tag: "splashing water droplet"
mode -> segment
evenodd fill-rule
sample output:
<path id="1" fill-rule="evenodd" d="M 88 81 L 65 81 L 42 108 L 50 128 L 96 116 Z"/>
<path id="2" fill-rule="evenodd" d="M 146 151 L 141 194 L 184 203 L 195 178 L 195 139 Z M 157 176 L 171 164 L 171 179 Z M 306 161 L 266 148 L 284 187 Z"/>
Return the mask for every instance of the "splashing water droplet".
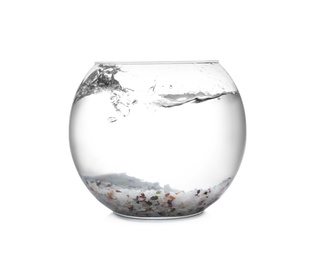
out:
<path id="1" fill-rule="evenodd" d="M 113 117 L 108 117 L 108 122 L 112 123 L 117 121 L 117 118 Z"/>

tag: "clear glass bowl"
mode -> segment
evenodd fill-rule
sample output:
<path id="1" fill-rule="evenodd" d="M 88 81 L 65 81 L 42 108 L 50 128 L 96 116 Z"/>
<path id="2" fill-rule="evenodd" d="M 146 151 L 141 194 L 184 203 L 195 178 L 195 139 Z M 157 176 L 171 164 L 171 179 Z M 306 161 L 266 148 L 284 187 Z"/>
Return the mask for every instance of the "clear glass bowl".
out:
<path id="1" fill-rule="evenodd" d="M 76 167 L 83 181 L 92 194 L 103 204 L 119 215 L 143 218 L 169 218 L 190 216 L 199 214 L 218 199 L 230 185 L 236 174 L 243 156 L 246 138 L 246 126 L 244 109 L 240 95 L 232 79 L 217 61 L 190 61 L 180 62 L 97 62 L 88 73 L 78 88 L 73 104 L 70 119 L 70 147 Z"/>

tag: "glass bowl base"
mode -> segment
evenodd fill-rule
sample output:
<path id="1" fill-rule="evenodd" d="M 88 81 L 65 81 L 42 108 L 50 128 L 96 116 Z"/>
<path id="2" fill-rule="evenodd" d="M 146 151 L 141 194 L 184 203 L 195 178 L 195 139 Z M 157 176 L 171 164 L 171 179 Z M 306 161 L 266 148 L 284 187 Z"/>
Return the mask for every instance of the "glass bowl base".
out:
<path id="1" fill-rule="evenodd" d="M 178 219 L 192 217 L 197 216 L 203 213 L 205 211 L 201 211 L 193 214 L 180 216 L 171 216 L 153 217 L 149 217 L 143 216 L 145 217 L 140 216 L 136 216 L 126 215 L 115 212 L 112 212 L 116 215 L 120 217 L 135 219 L 146 220 L 167 220 Z"/>

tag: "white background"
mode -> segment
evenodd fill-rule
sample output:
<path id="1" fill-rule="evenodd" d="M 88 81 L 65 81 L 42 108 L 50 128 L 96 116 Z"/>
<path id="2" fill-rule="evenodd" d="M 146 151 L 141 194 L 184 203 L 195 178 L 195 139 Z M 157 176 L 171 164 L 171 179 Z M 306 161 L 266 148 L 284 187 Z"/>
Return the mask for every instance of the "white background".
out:
<path id="1" fill-rule="evenodd" d="M 315 166 L 316 142 L 315 138 L 316 50 L 315 30 L 316 22 L 314 1 L 244 1 L 171 1 L 93 1 L 4 1 L 0 2 L 0 88 L 0 142 L 1 205 L 0 224 L 0 259 L 316 259 Z M 71 105 L 77 87 L 95 61 L 128 60 L 195 60 L 218 59 L 235 81 L 242 95 L 246 111 L 248 136 L 245 156 L 235 181 L 222 198 L 199 217 L 168 221 L 134 221 L 117 217 L 95 199 L 82 184 L 72 161 L 68 141 L 68 124 Z"/>

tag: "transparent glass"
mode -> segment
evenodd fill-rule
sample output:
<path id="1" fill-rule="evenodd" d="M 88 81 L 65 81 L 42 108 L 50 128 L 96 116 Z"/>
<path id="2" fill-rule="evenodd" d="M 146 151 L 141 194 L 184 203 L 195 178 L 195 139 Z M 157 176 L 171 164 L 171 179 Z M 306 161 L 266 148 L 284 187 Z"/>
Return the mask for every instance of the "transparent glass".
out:
<path id="1" fill-rule="evenodd" d="M 218 199 L 230 185 L 238 170 L 243 156 L 246 138 L 246 125 L 244 109 L 240 95 L 232 79 L 217 61 L 189 61 L 187 62 L 97 62 L 88 73 L 80 85 L 73 103 L 70 120 L 70 146 L 75 165 L 83 181 L 92 194 L 103 204 L 116 213 L 124 216 L 144 218 L 169 218 L 190 216 L 199 214 Z"/>

